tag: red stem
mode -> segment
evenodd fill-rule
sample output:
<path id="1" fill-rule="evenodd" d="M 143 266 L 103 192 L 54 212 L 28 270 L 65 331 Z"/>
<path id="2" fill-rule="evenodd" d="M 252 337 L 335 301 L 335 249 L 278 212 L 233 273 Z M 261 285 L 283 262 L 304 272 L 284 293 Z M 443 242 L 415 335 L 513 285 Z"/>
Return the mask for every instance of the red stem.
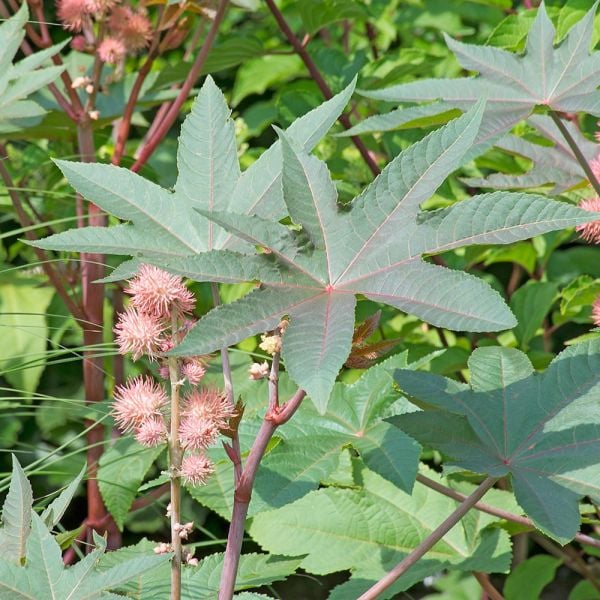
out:
<path id="1" fill-rule="evenodd" d="M 155 150 L 158 145 L 166 135 L 179 114 L 179 110 L 187 98 L 192 88 L 200 74 L 205 61 L 209 53 L 229 4 L 229 0 L 221 0 L 217 11 L 210 29 L 198 54 L 185 80 L 177 97 L 172 103 L 167 113 L 162 121 L 141 151 L 136 161 L 131 168 L 132 171 L 138 172 Z"/>
<path id="2" fill-rule="evenodd" d="M 300 405 L 306 394 L 305 390 L 298 390 L 290 400 L 276 413 L 267 412 L 251 449 L 240 479 L 234 493 L 234 503 L 220 585 L 218 600 L 230 600 L 233 596 L 247 513 L 254 483 L 259 466 L 269 442 L 277 428 L 291 417 Z"/>
<path id="3" fill-rule="evenodd" d="M 103 342 L 103 321 L 104 285 L 93 283 L 104 276 L 104 255 L 96 253 L 81 253 L 81 278 L 84 308 L 89 324 L 83 328 L 84 347 L 93 349 Z M 87 454 L 88 475 L 87 488 L 87 521 L 91 527 L 101 527 L 107 514 L 102 499 L 96 477 L 98 463 L 103 451 L 104 428 L 101 422 L 87 432 L 87 443 L 89 447 Z M 86 403 L 100 402 L 104 400 L 105 392 L 102 358 L 95 356 L 93 351 L 88 349 L 83 352 L 83 375 Z M 95 162 L 95 152 L 92 124 L 88 116 L 84 114 L 77 127 L 80 158 L 85 162 Z M 88 225 L 93 226 L 106 226 L 106 217 L 96 205 L 90 202 L 88 206 Z M 113 547 L 120 543 L 120 536 L 112 535 L 108 543 Z M 90 427 L 93 422 L 87 421 L 85 426 Z"/>
<path id="4" fill-rule="evenodd" d="M 329 99 L 333 97 L 332 91 L 323 77 L 301 41 L 297 38 L 273 0 L 266 0 L 266 3 L 271 11 L 279 27 L 304 63 L 311 76 L 319 88 L 325 98 Z M 357 135 L 350 138 L 375 177 L 381 172 L 375 161 L 362 141 Z M 352 125 L 347 114 L 342 114 L 338 119 L 346 130 L 350 129 Z"/>
<path id="5" fill-rule="evenodd" d="M 492 584 L 487 573 L 479 572 L 474 572 L 473 574 L 475 578 L 478 582 L 485 593 L 490 600 L 504 600 L 504 598 Z"/>

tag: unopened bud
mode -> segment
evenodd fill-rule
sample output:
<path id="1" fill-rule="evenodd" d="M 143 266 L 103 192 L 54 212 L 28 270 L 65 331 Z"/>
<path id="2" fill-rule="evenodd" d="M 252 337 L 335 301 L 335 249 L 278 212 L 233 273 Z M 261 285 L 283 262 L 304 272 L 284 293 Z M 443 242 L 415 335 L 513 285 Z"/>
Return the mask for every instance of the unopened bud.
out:
<path id="1" fill-rule="evenodd" d="M 252 380 L 259 380 L 264 378 L 268 376 L 270 368 L 268 362 L 264 361 L 263 363 L 253 363 L 248 370 L 249 374 L 249 378 Z"/>

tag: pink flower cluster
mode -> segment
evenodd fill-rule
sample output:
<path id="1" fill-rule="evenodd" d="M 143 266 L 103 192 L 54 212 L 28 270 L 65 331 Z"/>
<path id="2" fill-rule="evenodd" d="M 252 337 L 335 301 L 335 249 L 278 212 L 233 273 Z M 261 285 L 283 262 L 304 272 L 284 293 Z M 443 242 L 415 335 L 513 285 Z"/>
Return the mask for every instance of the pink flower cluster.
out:
<path id="1" fill-rule="evenodd" d="M 95 48 L 98 55 L 103 62 L 114 64 L 120 63 L 125 57 L 127 53 L 133 53 L 147 46 L 151 38 L 152 28 L 150 21 L 142 9 L 135 9 L 129 6 L 118 6 L 120 0 L 57 0 L 57 14 L 65 28 L 73 32 L 83 32 L 83 36 L 77 36 L 73 41 L 74 47 L 81 51 L 91 48 Z M 95 39 L 94 28 L 94 22 L 103 22 L 105 34 L 99 42 Z"/>
<path id="2" fill-rule="evenodd" d="M 131 305 L 121 314 L 115 329 L 119 350 L 122 354 L 131 353 L 135 361 L 145 354 L 151 359 L 157 359 L 185 337 L 193 322 L 187 317 L 194 307 L 194 297 L 184 285 L 181 279 L 153 266 L 143 265 L 125 290 L 131 297 Z M 178 359 L 178 382 L 186 380 L 193 388 L 184 395 L 178 436 L 185 453 L 180 470 L 181 476 L 191 485 L 202 485 L 214 471 L 214 465 L 204 453 L 206 448 L 217 441 L 220 431 L 228 426 L 228 422 L 235 412 L 235 408 L 225 396 L 215 389 L 194 389 L 206 373 L 205 356 Z M 156 446 L 169 441 L 168 396 L 162 385 L 147 376 L 138 376 L 116 389 L 113 413 L 118 428 L 124 433 L 132 432 L 139 443 L 145 446 Z M 160 375 L 169 379 L 169 367 L 164 363 L 160 368 Z"/>
<path id="3" fill-rule="evenodd" d="M 121 354 L 132 353 L 134 360 L 138 360 L 143 354 L 153 359 L 172 348 L 173 342 L 167 332 L 170 328 L 172 315 L 183 315 L 192 311 L 195 303 L 193 295 L 183 284 L 181 278 L 170 274 L 156 267 L 149 265 L 142 265 L 138 273 L 130 282 L 125 292 L 131 295 L 131 304 L 121 316 L 115 328 L 116 338 Z M 198 360 L 188 369 L 196 384 L 201 377 Z"/>

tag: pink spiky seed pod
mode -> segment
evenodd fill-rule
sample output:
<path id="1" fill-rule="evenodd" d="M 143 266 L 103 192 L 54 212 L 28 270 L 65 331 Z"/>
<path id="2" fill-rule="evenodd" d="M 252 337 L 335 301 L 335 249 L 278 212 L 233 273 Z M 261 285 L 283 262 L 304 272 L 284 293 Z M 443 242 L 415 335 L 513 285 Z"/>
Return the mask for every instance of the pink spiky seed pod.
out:
<path id="1" fill-rule="evenodd" d="M 117 387 L 114 394 L 113 415 L 118 428 L 124 433 L 141 427 L 146 421 L 155 418 L 162 418 L 161 410 L 168 402 L 168 398 L 164 389 L 150 378 L 142 375 L 128 381 L 125 385 Z"/>
<path id="2" fill-rule="evenodd" d="M 192 311 L 195 305 L 195 298 L 182 282 L 181 277 L 173 275 L 161 269 L 151 265 L 143 265 L 124 291 L 132 296 L 132 304 L 141 312 L 159 318 L 168 318 L 174 309 L 182 313 L 188 313 Z"/>
<path id="3" fill-rule="evenodd" d="M 133 10 L 127 6 L 122 7 L 116 7 L 112 12 L 108 20 L 108 25 L 111 32 L 121 38 L 130 52 L 134 52 L 147 46 L 152 36 L 152 26 L 145 14 Z"/>
<path id="4" fill-rule="evenodd" d="M 190 359 L 185 359 L 184 363 L 181 369 L 181 373 L 184 378 L 187 379 L 190 385 L 197 385 L 205 375 L 206 371 L 205 363 L 199 358 L 195 357 Z"/>
<path id="5" fill-rule="evenodd" d="M 89 12 L 94 13 L 100 15 L 104 15 L 110 11 L 118 2 L 118 0 L 86 0 Z"/>
<path id="6" fill-rule="evenodd" d="M 184 480 L 188 485 L 195 486 L 205 484 L 210 476 L 214 473 L 214 466 L 212 462 L 209 458 L 202 454 L 187 454 L 184 458 L 181 466 L 180 473 Z"/>
<path id="7" fill-rule="evenodd" d="M 70 44 L 71 48 L 77 51 L 81 52 L 85 52 L 88 48 L 88 43 L 83 35 L 77 35 L 72 38 Z"/>
<path id="8" fill-rule="evenodd" d="M 219 429 L 213 421 L 199 418 L 192 415 L 183 418 L 178 431 L 181 444 L 183 448 L 195 450 L 204 449 L 210 446 L 217 440 L 219 433 Z"/>
<path id="9" fill-rule="evenodd" d="M 593 173 L 597 180 L 600 180 L 600 154 L 593 159 L 589 161 L 589 165 Z"/>
<path id="10" fill-rule="evenodd" d="M 586 242 L 600 244 L 600 220 L 596 220 L 579 225 L 576 226 L 576 230 Z M 600 212 L 600 197 L 595 197 L 595 198 L 583 200 L 579 205 L 579 207 L 587 211 L 594 212 Z"/>
<path id="11" fill-rule="evenodd" d="M 167 429 L 162 415 L 153 417 L 141 423 L 141 424 L 137 429 L 134 437 L 142 446 L 151 447 L 157 446 L 167 441 Z"/>
<path id="12" fill-rule="evenodd" d="M 143 355 L 146 355 L 153 360 L 161 351 L 164 344 L 163 334 L 165 330 L 165 325 L 155 317 L 151 315 L 139 312 L 134 307 L 128 307 L 124 312 L 120 314 L 119 320 L 114 329 L 120 354 L 124 354 L 131 353 L 135 362 Z"/>
<path id="13" fill-rule="evenodd" d="M 187 417 L 193 417 L 199 420 L 210 421 L 214 423 L 219 430 L 227 427 L 228 421 L 235 413 L 235 407 L 230 401 L 224 393 L 212 388 L 194 389 L 184 397 L 184 406 L 182 414 Z"/>
<path id="14" fill-rule="evenodd" d="M 85 21 L 89 19 L 90 12 L 87 0 L 58 0 L 56 4 L 57 8 L 57 16 L 62 23 L 64 28 L 71 31 L 78 32 L 82 30 Z"/>
<path id="15" fill-rule="evenodd" d="M 122 41 L 113 37 L 105 37 L 98 47 L 97 52 L 100 59 L 104 62 L 110 64 L 116 64 L 120 62 L 125 58 L 126 52 L 126 47 Z"/>
<path id="16" fill-rule="evenodd" d="M 594 301 L 592 307 L 592 319 L 594 323 L 597 327 L 600 327 L 600 296 L 598 296 Z"/>

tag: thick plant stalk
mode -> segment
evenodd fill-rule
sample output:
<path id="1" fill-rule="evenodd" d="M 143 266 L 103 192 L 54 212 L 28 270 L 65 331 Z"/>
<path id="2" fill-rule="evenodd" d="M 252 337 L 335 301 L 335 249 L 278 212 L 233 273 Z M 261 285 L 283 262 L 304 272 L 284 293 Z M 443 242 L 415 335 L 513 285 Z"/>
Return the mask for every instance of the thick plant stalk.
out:
<path id="1" fill-rule="evenodd" d="M 170 483 L 170 509 L 171 543 L 173 554 L 171 565 L 171 600 L 180 600 L 181 596 L 182 541 L 180 536 L 181 514 L 181 477 L 180 472 L 183 455 L 183 451 L 179 439 L 180 413 L 180 392 L 181 384 L 178 358 L 169 356 L 168 362 L 171 392 L 170 411 L 171 416 L 169 441 Z M 177 317 L 175 313 L 172 318 L 172 335 L 175 342 L 178 326 Z"/>
<path id="2" fill-rule="evenodd" d="M 170 409 L 171 417 L 169 443 L 170 477 L 170 507 L 171 543 L 173 554 L 171 566 L 171 600 L 180 600 L 181 594 L 182 541 L 180 537 L 178 527 L 181 523 L 181 480 L 180 471 L 182 460 L 182 449 L 179 441 L 180 407 L 180 387 L 178 361 L 174 356 L 168 359 L 171 388 L 171 404 Z"/>
<path id="3" fill-rule="evenodd" d="M 104 285 L 93 283 L 104 276 L 104 255 L 95 253 L 81 253 L 81 280 L 84 310 L 87 320 L 83 327 L 83 338 L 85 347 L 83 363 L 83 375 L 86 403 L 102 402 L 105 397 L 105 382 L 102 358 L 97 356 L 95 349 L 103 340 L 103 331 Z M 107 512 L 101 496 L 96 476 L 99 460 L 103 451 L 104 425 L 100 423 L 88 431 L 87 438 L 88 449 L 87 454 L 88 476 L 87 489 L 89 537 L 88 542 L 92 543 L 91 530 L 98 529 L 102 532 Z M 95 149 L 91 119 L 85 114 L 77 124 L 78 143 L 81 160 L 85 162 L 95 162 Z M 88 224 L 92 226 L 106 226 L 106 217 L 96 205 L 88 203 Z M 111 520 L 107 526 L 111 534 L 108 541 L 110 549 L 120 546 L 120 535 Z M 82 198 L 78 196 L 78 202 L 82 204 Z M 86 426 L 90 425 L 92 421 L 87 421 Z"/>
<path id="4" fill-rule="evenodd" d="M 556 112 L 550 109 L 548 113 L 565 139 L 585 173 L 589 181 L 599 197 L 600 197 L 600 183 L 593 172 L 586 158 L 585 158 L 577 144 L 565 126 L 562 120 Z"/>
<path id="5" fill-rule="evenodd" d="M 386 575 L 366 592 L 360 596 L 358 600 L 375 600 L 377 596 L 389 587 L 401 576 L 405 573 L 419 560 L 458 523 L 463 516 L 475 505 L 496 482 L 498 478 L 487 477 L 476 489 L 471 495 L 467 497 L 451 515 L 447 518 L 404 559 Z"/>
<path id="6" fill-rule="evenodd" d="M 230 600 L 233 596 L 246 519 L 254 483 L 259 466 L 268 444 L 277 428 L 291 418 L 306 395 L 306 391 L 299 389 L 294 396 L 277 411 L 268 410 L 250 452 L 234 494 L 234 503 L 219 591 L 218 600 Z M 272 403 L 272 398 L 270 398 L 270 406 Z"/>

